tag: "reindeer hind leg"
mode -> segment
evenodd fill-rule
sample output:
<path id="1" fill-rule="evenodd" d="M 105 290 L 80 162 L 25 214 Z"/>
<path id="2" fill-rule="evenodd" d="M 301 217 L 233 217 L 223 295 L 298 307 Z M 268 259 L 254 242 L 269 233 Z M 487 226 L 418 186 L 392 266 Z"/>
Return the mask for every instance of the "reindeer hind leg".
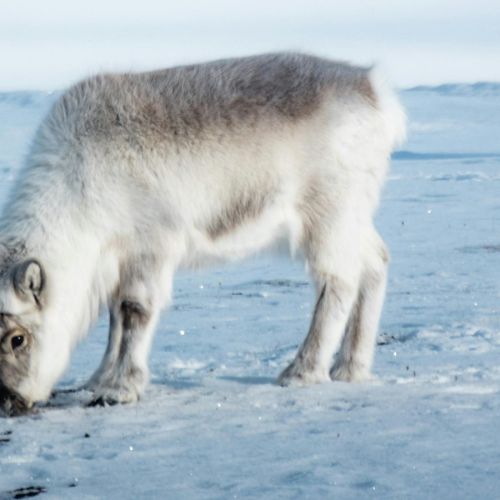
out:
<path id="1" fill-rule="evenodd" d="M 357 298 L 350 317 L 342 345 L 337 355 L 331 374 L 332 379 L 347 381 L 362 381 L 370 378 L 377 332 L 385 295 L 387 277 L 388 257 L 388 252 L 380 236 L 374 230 L 368 234 L 368 243 L 365 247 L 366 251 L 363 261 L 364 265 Z"/>
<path id="2" fill-rule="evenodd" d="M 340 345 L 358 291 L 361 266 L 359 255 L 359 245 L 357 217 L 355 204 L 351 205 L 346 203 L 341 211 L 336 210 L 334 204 L 323 204 L 308 213 L 306 240 L 305 248 L 307 260 L 317 288 L 317 300 L 309 331 L 294 360 L 281 374 L 278 381 L 281 385 L 297 384 L 302 385 L 330 380 L 329 372 L 332 364 L 333 355 Z M 323 200 L 331 200 L 328 189 L 324 194 Z"/>

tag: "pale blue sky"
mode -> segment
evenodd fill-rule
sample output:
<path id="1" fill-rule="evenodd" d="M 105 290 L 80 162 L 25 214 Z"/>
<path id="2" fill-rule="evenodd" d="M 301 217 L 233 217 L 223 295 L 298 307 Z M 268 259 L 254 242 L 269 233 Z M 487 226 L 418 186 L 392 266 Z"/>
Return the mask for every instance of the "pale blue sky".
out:
<path id="1" fill-rule="evenodd" d="M 132 2 L 125 0 L 0 0 L 0 90 L 27 89 L 59 89 L 86 75 L 100 71 L 139 70 L 223 57 L 287 49 L 305 51 L 362 64 L 378 63 L 398 86 L 408 86 L 423 83 L 432 84 L 454 81 L 500 80 L 500 0 L 421 0 L 417 1 L 373 0 L 324 1 L 320 0 L 253 0 L 244 2 L 223 0 L 200 1 L 186 0 L 141 0 Z"/>

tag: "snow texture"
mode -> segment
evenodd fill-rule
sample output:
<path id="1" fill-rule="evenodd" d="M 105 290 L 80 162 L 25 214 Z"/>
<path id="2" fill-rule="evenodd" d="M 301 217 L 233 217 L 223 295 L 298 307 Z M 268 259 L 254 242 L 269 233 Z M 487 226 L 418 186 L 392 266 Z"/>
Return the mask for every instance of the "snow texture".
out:
<path id="1" fill-rule="evenodd" d="M 410 135 L 404 151 L 396 153 L 376 222 L 392 253 L 388 291 L 377 349 L 374 381 L 361 384 L 332 383 L 303 388 L 281 388 L 273 381 L 292 358 L 307 329 L 314 297 L 302 264 L 284 259 L 262 256 L 231 266 L 180 274 L 175 281 L 174 306 L 162 316 L 151 357 L 152 383 L 139 405 L 85 408 L 90 393 L 60 393 L 33 416 L 0 420 L 0 498 L 19 498 L 40 494 L 40 498 L 171 498 L 194 499 L 247 498 L 334 498 L 495 499 L 500 495 L 500 319 L 499 315 L 500 249 L 500 114 L 499 85 L 420 87 L 401 93 L 410 118 Z M 37 124 L 55 98 L 55 93 L 0 93 L 0 201 L 4 202 Z M 107 338 L 107 321 L 103 318 L 75 353 L 71 367 L 58 389 L 79 387 L 99 363 Z"/>

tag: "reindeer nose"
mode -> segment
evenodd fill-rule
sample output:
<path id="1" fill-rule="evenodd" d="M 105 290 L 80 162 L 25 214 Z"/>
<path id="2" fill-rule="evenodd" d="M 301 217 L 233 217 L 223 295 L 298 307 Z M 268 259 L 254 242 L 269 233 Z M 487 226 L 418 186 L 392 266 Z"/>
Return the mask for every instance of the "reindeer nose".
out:
<path id="1" fill-rule="evenodd" d="M 17 416 L 25 414 L 28 412 L 29 408 L 26 402 L 18 395 L 11 391 L 6 387 L 0 383 L 0 413 L 8 417 L 13 416 Z"/>

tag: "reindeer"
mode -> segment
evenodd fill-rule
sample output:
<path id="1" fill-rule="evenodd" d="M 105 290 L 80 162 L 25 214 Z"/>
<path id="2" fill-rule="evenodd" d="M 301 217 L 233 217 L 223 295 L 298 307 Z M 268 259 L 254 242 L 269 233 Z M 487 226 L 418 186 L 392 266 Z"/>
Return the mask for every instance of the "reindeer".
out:
<path id="1" fill-rule="evenodd" d="M 46 401 L 69 363 L 71 353 L 105 306 L 110 310 L 109 342 L 100 366 L 85 387 L 94 392 L 90 404 L 132 403 L 140 399 L 148 380 L 148 355 L 161 308 L 170 303 L 173 275 L 178 268 L 241 258 L 285 240 L 292 254 L 304 257 L 316 288 L 317 298 L 309 331 L 294 360 L 279 376 L 280 385 L 317 383 L 332 380 L 359 381 L 370 377 L 377 328 L 385 294 L 388 252 L 372 221 L 393 148 L 405 138 L 405 115 L 395 96 L 373 69 L 356 67 L 311 56 L 285 53 L 217 61 L 150 72 L 99 75 L 76 84 L 60 97 L 38 129 L 26 161 L 0 220 L 0 399 L 4 414 L 24 414 L 37 402 Z"/>

